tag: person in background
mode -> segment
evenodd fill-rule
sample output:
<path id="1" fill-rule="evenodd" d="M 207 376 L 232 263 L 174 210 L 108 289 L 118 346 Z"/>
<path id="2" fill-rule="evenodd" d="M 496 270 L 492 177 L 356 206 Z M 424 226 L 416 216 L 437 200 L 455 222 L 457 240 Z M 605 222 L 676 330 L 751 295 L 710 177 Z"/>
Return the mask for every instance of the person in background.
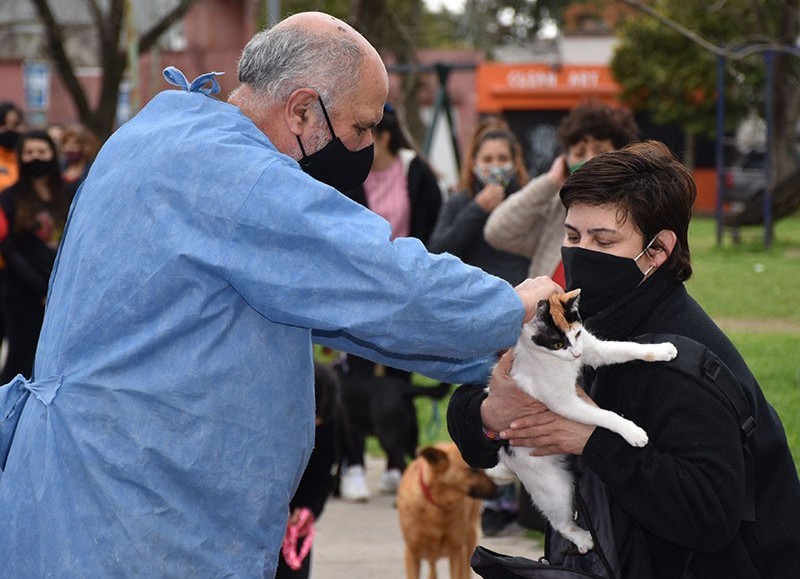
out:
<path id="1" fill-rule="evenodd" d="M 386 219 L 391 224 L 392 238 L 413 237 L 426 244 L 436 223 L 442 202 L 442 195 L 433 170 L 416 150 L 398 113 L 391 104 L 386 102 L 382 119 L 373 130 L 375 152 L 371 169 L 364 184 L 346 192 L 347 196 Z M 411 384 L 411 372 L 382 366 L 349 353 L 342 362 L 343 400 L 345 410 L 351 418 L 345 430 L 340 490 L 341 498 L 352 501 L 365 501 L 370 495 L 364 465 L 364 432 L 352 419 L 365 413 L 364 408 L 357 408 L 379 391 L 378 387 L 387 377 L 392 380 L 392 387 L 401 387 L 400 382 Z M 406 461 L 394 452 L 387 454 L 387 465 L 379 480 L 379 491 L 389 493 L 396 492 Z M 396 420 L 405 420 L 415 411 L 410 396 L 404 409 L 398 409 Z M 416 420 L 409 431 L 417 432 Z M 348 376 L 359 376 L 349 381 Z"/>
<path id="2" fill-rule="evenodd" d="M 463 262 L 480 268 L 514 285 L 526 278 L 529 260 L 515 254 L 493 248 L 485 241 L 483 231 L 486 221 L 503 200 L 527 182 L 528 176 L 523 160 L 521 147 L 515 136 L 503 122 L 495 118 L 489 118 L 480 123 L 475 129 L 468 148 L 461 176 L 461 191 L 450 197 L 442 208 L 436 225 L 428 243 L 429 251 L 436 253 L 447 252 L 460 258 Z"/>
<path id="3" fill-rule="evenodd" d="M 393 238 L 404 237 L 414 237 L 426 244 L 436 223 L 442 203 L 442 195 L 435 175 L 429 164 L 417 151 L 399 114 L 391 104 L 385 103 L 383 117 L 373 130 L 374 157 L 371 169 L 363 185 L 346 192 L 347 196 L 386 219 L 391 225 Z"/>
<path id="4" fill-rule="evenodd" d="M 24 118 L 21 109 L 11 102 L 1 102 L 0 107 L 0 192 L 17 182 L 19 174 L 16 146 L 20 134 L 24 126 Z M 0 296 L 4 295 L 4 288 L 6 275 L 5 264 L 0 253 Z M 8 230 L 8 224 L 4 215 L 0 212 L 0 238 L 5 237 Z M 0 342 L 4 342 L 6 324 L 2 312 L 4 308 L 0 307 Z"/>
<path id="5" fill-rule="evenodd" d="M 18 182 L 0 193 L 0 208 L 8 226 L 7 234 L 0 240 L 0 251 L 6 266 L 5 290 L 2 300 L 8 343 L 8 355 L 0 379 L 5 384 L 18 374 L 31 378 L 36 348 L 44 314 L 48 283 L 67 216 L 68 206 L 54 144 L 45 131 L 29 131 L 21 135 L 17 143 L 17 156 L 20 169 Z"/>
<path id="6" fill-rule="evenodd" d="M 503 357 L 493 373 L 487 395 L 485 384 L 464 384 L 453 394 L 448 409 L 448 430 L 468 463 L 475 468 L 492 467 L 503 444 L 535 448 L 538 456 L 566 454 L 577 458 L 580 525 L 588 521 L 608 540 L 582 556 L 556 532 L 548 531 L 545 556 L 551 564 L 580 570 L 597 569 L 601 552 L 618 577 L 642 579 L 759 579 L 796 577 L 800 562 L 800 482 L 781 421 L 737 349 L 687 291 L 685 284 L 692 274 L 688 232 L 697 190 L 691 175 L 662 142 L 648 141 L 596 156 L 567 180 L 559 195 L 566 209 L 562 252 L 568 289 L 581 288 L 579 307 L 585 328 L 604 339 L 625 341 L 648 334 L 667 334 L 692 340 L 708 349 L 693 376 L 664 363 L 630 363 L 583 369 L 582 385 L 597 405 L 628 418 L 647 432 L 649 439 L 644 447 L 633 447 L 615 432 L 563 418 L 523 393 L 509 376 L 511 353 Z M 712 380 L 720 373 L 729 373 L 744 395 L 750 419 L 737 417 L 719 386 L 702 384 L 706 375 Z"/>
<path id="7" fill-rule="evenodd" d="M 86 127 L 81 124 L 72 124 L 64 128 L 62 137 L 61 156 L 63 163 L 63 178 L 67 187 L 67 196 L 71 200 L 88 173 L 89 169 L 97 151 L 98 144 L 96 136 Z"/>
<path id="8" fill-rule="evenodd" d="M 339 458 L 339 440 L 342 424 L 343 410 L 341 404 L 341 389 L 336 372 L 327 365 L 315 360 L 314 368 L 315 406 L 316 410 L 314 447 L 297 489 L 290 503 L 290 513 L 275 579 L 308 579 L 310 572 L 315 526 L 334 487 L 334 472 Z"/>
<path id="9" fill-rule="evenodd" d="M 0 107 L 0 191 L 18 182 L 18 162 L 16 152 L 16 145 L 23 127 L 24 118 L 21 109 L 11 102 L 1 102 Z"/>
<path id="10" fill-rule="evenodd" d="M 528 277 L 543 275 L 552 277 L 563 286 L 564 282 L 560 254 L 560 249 L 563 238 L 564 209 L 558 196 L 558 192 L 568 177 L 589 160 L 601 153 L 618 149 L 638 139 L 638 129 L 632 114 L 627 110 L 616 108 L 592 100 L 576 105 L 560 123 L 557 134 L 563 153 L 555 159 L 549 171 L 533 179 L 518 191 L 503 201 L 488 217 L 482 234 L 491 247 L 528 258 Z"/>
<path id="11" fill-rule="evenodd" d="M 58 123 L 54 123 L 47 126 L 46 131 L 55 144 L 59 159 L 61 163 L 63 169 L 63 161 L 61 151 L 63 136 L 65 128 L 63 124 Z"/>

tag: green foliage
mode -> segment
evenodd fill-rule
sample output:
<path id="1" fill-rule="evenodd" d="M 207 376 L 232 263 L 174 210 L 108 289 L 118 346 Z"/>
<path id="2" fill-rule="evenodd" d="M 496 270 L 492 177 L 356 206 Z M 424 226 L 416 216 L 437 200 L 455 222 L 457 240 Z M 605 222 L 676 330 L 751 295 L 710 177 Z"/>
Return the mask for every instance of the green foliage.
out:
<path id="1" fill-rule="evenodd" d="M 677 123 L 693 134 L 714 135 L 717 82 L 717 56 L 649 15 L 637 14 L 624 22 L 617 32 L 618 45 L 611 63 L 612 71 L 623 87 L 622 99 L 635 109 L 651 111 L 655 121 L 664 124 Z M 746 0 L 730 0 L 713 6 L 688 0 L 663 0 L 654 3 L 654 8 L 663 16 L 689 29 L 718 47 L 743 43 L 742 31 L 758 32 L 761 27 Z M 726 104 L 729 129 L 733 128 L 750 108 L 762 109 L 764 74 L 762 57 L 753 57 L 743 61 L 727 60 Z"/>
<path id="2" fill-rule="evenodd" d="M 561 22 L 564 8 L 575 1 L 565 0 L 475 0 L 467 3 L 467 8 L 459 30 L 460 36 L 468 45 L 488 51 L 499 45 L 524 44 L 532 42 L 547 18 Z"/>

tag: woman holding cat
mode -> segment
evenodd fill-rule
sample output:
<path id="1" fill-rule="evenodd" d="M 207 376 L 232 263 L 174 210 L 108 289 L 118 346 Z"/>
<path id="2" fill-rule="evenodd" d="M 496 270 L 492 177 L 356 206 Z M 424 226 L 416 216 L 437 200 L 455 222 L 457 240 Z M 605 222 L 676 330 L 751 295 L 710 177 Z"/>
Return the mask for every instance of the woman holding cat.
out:
<path id="1" fill-rule="evenodd" d="M 476 386 L 464 386 L 452 397 L 447 423 L 466 460 L 474 466 L 488 466 L 500 443 L 489 439 L 496 436 L 515 445 L 537 447 L 537 454 L 577 454 L 584 479 L 607 498 L 594 502 L 607 510 L 590 514 L 611 524 L 619 578 L 778 578 L 795 576 L 800 563 L 800 484 L 780 421 L 735 347 L 687 292 L 683 282 L 692 274 L 687 231 L 697 190 L 689 173 L 661 143 L 646 142 L 595 157 L 568 179 L 560 194 L 567 211 L 563 255 L 568 289 L 581 287 L 581 311 L 586 327 L 602 339 L 629 340 L 644 334 L 679 334 L 704 345 L 730 369 L 743 390 L 757 425 L 749 440 L 755 484 L 748 483 L 740 428 L 726 404 L 691 377 L 679 374 L 662 364 L 623 364 L 584 374 L 584 384 L 598 406 L 615 411 L 643 427 L 651 439 L 644 448 L 634 448 L 613 432 L 569 421 L 528 400 L 523 406 L 508 373 L 509 360 L 497 365 L 488 398 Z M 748 492 L 753 493 L 755 516 L 748 516 Z"/>

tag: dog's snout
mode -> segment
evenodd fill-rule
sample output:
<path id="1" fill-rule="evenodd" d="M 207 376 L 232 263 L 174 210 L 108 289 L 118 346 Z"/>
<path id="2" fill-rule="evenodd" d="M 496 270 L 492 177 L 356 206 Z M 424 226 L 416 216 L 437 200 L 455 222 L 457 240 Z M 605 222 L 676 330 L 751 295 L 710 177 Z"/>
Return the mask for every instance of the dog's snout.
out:
<path id="1" fill-rule="evenodd" d="M 499 494 L 499 488 L 482 470 L 476 469 L 472 469 L 476 471 L 472 474 L 473 480 L 468 493 L 470 497 L 478 499 L 489 499 L 497 497 Z"/>

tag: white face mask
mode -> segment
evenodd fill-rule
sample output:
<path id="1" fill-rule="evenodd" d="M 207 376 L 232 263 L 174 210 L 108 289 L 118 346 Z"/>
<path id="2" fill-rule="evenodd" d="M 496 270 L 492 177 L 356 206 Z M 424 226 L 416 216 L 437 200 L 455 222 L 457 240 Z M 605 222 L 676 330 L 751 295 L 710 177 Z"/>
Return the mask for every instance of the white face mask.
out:
<path id="1" fill-rule="evenodd" d="M 655 241 L 659 237 L 656 235 L 645 247 L 633 260 L 635 264 L 651 247 Z M 643 277 L 642 282 L 646 279 L 649 273 L 654 269 L 655 265 L 650 265 L 650 267 L 643 273 Z"/>

